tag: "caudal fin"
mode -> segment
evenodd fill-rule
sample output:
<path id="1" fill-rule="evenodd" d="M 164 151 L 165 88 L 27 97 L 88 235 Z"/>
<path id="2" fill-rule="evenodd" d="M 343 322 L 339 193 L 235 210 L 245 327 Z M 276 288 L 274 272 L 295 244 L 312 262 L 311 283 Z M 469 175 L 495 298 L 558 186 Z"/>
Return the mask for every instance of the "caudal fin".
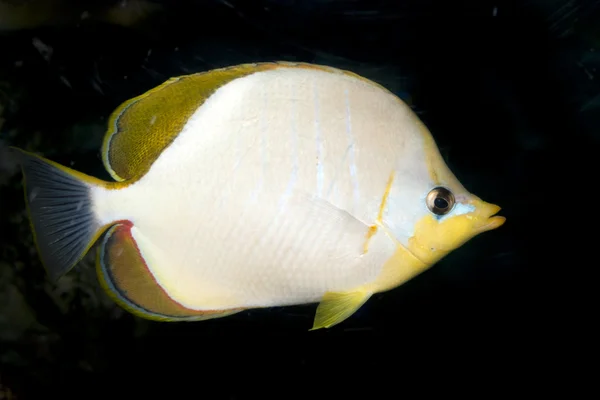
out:
<path id="1" fill-rule="evenodd" d="M 13 147 L 17 154 L 22 168 L 26 203 L 34 237 L 40 258 L 50 278 L 55 281 L 72 269 L 85 255 L 104 230 L 92 210 L 91 189 L 95 186 L 106 186 L 105 182 L 78 172 L 31 153 Z"/>

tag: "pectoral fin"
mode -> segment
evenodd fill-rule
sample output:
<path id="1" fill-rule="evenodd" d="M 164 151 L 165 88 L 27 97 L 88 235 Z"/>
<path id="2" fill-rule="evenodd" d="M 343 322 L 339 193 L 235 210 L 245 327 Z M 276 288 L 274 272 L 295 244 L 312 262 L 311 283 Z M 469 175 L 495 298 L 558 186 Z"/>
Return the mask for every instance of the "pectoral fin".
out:
<path id="1" fill-rule="evenodd" d="M 370 298 L 373 292 L 360 288 L 356 290 L 347 292 L 327 292 L 324 296 L 317 309 L 313 327 L 310 331 L 322 328 L 329 328 L 342 322 L 353 314 Z"/>

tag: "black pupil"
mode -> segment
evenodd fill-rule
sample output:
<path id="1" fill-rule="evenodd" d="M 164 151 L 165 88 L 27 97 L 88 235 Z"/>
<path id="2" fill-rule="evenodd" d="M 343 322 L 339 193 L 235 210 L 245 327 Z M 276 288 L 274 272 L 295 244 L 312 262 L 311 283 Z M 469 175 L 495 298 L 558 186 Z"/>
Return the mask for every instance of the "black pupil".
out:
<path id="1" fill-rule="evenodd" d="M 444 198 L 438 197 L 434 200 L 434 204 L 436 208 L 442 209 L 446 209 L 448 206 L 448 202 Z"/>

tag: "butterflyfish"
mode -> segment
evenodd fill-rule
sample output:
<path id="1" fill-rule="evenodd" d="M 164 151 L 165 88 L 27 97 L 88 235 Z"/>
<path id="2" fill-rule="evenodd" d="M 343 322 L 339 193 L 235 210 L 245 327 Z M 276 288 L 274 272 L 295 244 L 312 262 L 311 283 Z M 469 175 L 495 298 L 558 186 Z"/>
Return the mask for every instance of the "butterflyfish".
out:
<path id="1" fill-rule="evenodd" d="M 318 303 L 312 329 L 329 328 L 347 319 L 375 294 L 392 290 L 423 272 L 476 235 L 500 227 L 506 219 L 496 215 L 501 208 L 467 191 L 447 166 L 428 128 L 402 99 L 375 82 L 351 72 L 330 67 L 303 63 L 270 62 L 238 65 L 174 78 L 119 106 L 111 116 L 102 146 L 102 163 L 114 181 L 106 182 L 23 150 L 14 149 L 22 167 L 26 203 L 39 256 L 50 278 L 56 280 L 73 268 L 97 241 L 97 272 L 100 283 L 117 304 L 139 317 L 162 321 L 203 320 L 231 315 L 243 310 Z"/>

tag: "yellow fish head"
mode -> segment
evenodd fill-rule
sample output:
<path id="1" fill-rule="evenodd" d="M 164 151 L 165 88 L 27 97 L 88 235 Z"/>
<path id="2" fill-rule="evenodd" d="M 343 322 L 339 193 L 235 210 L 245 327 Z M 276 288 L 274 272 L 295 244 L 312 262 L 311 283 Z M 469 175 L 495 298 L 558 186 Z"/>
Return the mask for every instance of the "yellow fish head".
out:
<path id="1" fill-rule="evenodd" d="M 423 262 L 430 265 L 438 261 L 450 252 L 458 248 L 474 237 L 484 232 L 496 229 L 505 223 L 507 218 L 495 215 L 502 209 L 498 206 L 484 201 L 478 197 L 465 191 L 455 197 L 451 191 L 441 186 L 432 189 L 427 195 L 426 203 L 430 212 L 418 220 L 415 225 L 414 234 L 409 240 L 409 250 Z"/>

